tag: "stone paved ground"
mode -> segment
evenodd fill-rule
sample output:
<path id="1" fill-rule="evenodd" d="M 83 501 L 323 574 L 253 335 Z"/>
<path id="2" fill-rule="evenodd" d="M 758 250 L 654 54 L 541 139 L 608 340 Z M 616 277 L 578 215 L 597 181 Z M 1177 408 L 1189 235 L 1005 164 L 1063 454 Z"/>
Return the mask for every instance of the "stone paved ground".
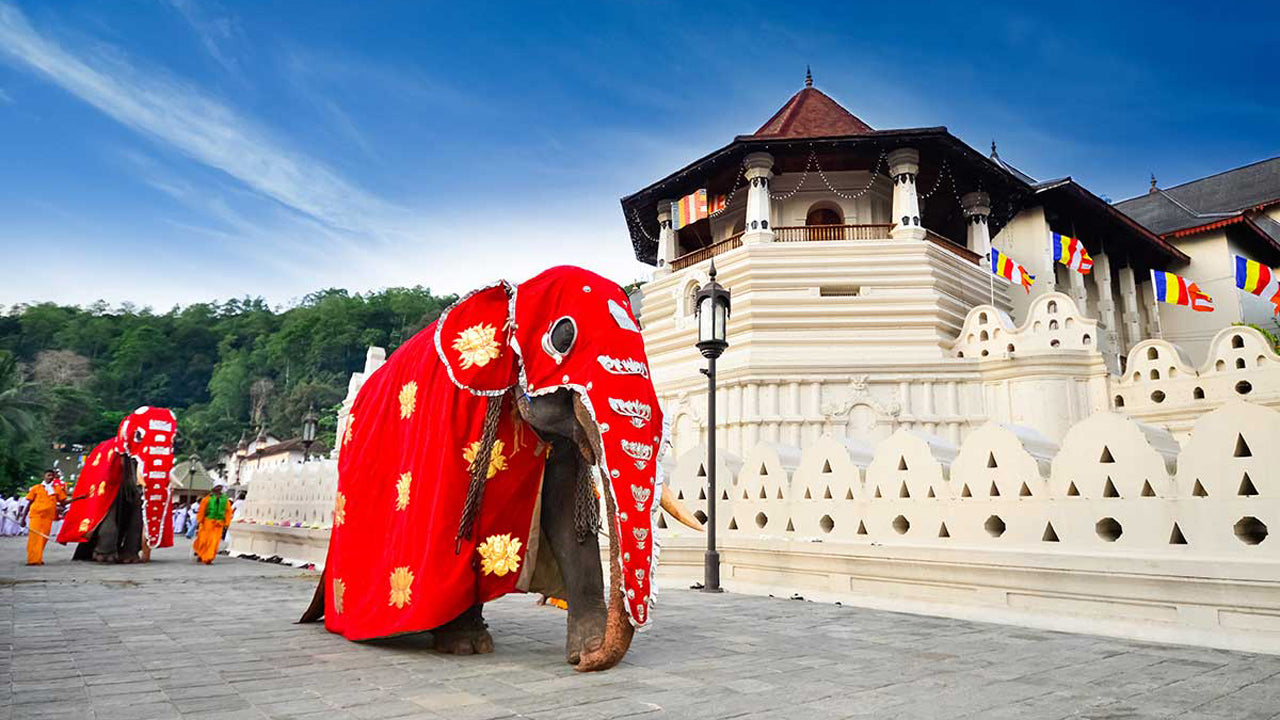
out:
<path id="1" fill-rule="evenodd" d="M 457 658 L 433 653 L 424 635 L 385 643 L 353 644 L 316 627 L 291 624 L 311 596 L 315 573 L 224 557 L 208 568 L 187 563 L 188 545 L 158 553 L 151 566 L 105 567 L 70 562 L 70 548 L 53 547 L 42 569 L 22 566 L 22 539 L 0 538 L 0 720 L 32 718 L 90 720 L 281 718 L 549 718 L 845 718 L 1280 718 L 1280 658 L 1071 635 L 786 600 L 665 590 L 653 630 L 639 637 L 623 665 L 607 673 L 580 675 L 562 662 L 563 613 L 533 605 L 529 596 L 512 596 L 491 605 L 487 613 L 498 647 L 492 656 Z"/>

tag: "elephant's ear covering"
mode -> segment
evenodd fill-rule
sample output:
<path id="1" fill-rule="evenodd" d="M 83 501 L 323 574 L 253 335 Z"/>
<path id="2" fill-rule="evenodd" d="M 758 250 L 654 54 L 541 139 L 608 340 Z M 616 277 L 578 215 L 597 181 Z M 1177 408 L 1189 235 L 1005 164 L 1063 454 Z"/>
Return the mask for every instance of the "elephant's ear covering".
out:
<path id="1" fill-rule="evenodd" d="M 459 387 L 476 395 L 500 395 L 515 384 L 517 378 L 516 355 L 509 349 L 513 324 L 511 318 L 513 289 L 504 282 L 470 293 L 444 313 L 438 321 L 434 338 L 436 350 L 452 381 Z"/>

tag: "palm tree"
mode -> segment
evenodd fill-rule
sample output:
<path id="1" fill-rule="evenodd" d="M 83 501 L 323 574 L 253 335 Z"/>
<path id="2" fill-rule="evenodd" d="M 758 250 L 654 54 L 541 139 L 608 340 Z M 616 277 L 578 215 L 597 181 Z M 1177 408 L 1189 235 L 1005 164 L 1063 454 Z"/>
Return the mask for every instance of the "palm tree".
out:
<path id="1" fill-rule="evenodd" d="M 17 445 L 27 441 L 36 428 L 36 415 L 41 405 L 34 398 L 34 387 L 29 383 L 23 382 L 18 375 L 16 361 L 10 353 L 0 353 L 0 439 L 12 445 Z"/>

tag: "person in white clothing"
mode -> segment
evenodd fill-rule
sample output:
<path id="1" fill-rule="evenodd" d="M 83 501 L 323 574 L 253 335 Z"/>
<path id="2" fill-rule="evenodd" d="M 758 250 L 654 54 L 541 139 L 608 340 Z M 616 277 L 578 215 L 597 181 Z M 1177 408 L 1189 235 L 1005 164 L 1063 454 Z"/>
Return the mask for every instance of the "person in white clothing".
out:
<path id="1" fill-rule="evenodd" d="M 16 499 L 0 496 L 0 536 L 12 536 L 17 534 L 18 530 L 18 524 L 16 520 L 18 511 Z"/>
<path id="2" fill-rule="evenodd" d="M 181 535 L 185 533 L 187 513 L 185 507 L 177 504 L 172 507 L 172 519 L 173 531 L 175 535 Z"/>

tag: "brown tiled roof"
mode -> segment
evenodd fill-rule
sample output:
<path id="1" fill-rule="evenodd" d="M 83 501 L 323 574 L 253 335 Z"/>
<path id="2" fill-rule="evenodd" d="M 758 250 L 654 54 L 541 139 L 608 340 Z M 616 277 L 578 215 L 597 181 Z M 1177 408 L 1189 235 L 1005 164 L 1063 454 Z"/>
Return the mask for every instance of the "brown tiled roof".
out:
<path id="1" fill-rule="evenodd" d="M 822 92 L 812 87 L 805 87 L 798 92 L 762 126 L 751 137 L 757 138 L 797 138 L 859 135 L 873 132 L 872 128 Z"/>

